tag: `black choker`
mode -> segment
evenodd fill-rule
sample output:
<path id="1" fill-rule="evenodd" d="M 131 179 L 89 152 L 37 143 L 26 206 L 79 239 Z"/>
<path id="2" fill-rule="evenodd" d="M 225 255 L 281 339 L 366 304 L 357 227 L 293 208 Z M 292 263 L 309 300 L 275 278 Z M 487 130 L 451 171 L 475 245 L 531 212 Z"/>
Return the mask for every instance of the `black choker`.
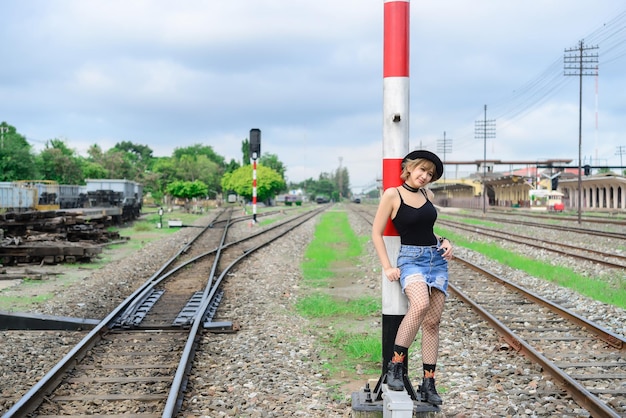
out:
<path id="1" fill-rule="evenodd" d="M 403 183 L 402 186 L 403 187 L 407 190 L 411 192 L 416 193 L 420 190 L 419 188 L 415 188 L 410 186 L 406 183 Z"/>

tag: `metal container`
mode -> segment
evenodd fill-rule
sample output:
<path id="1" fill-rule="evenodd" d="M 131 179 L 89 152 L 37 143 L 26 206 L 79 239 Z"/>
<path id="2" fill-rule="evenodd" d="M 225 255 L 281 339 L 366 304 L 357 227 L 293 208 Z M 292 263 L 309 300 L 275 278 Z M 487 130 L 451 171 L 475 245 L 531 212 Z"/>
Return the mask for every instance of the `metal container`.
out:
<path id="1" fill-rule="evenodd" d="M 14 186 L 7 187 L 3 186 L 0 189 L 0 208 L 5 209 L 21 210 L 34 209 L 37 203 L 37 190 L 29 188 L 25 188 Z"/>

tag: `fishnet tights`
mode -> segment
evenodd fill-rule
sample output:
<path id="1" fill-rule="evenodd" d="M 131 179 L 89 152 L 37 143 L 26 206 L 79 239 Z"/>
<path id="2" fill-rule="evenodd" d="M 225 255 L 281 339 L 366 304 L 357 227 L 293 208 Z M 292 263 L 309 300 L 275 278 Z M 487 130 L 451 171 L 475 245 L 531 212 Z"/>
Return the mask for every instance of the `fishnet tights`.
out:
<path id="1" fill-rule="evenodd" d="M 438 289 L 432 288 L 430 296 L 428 286 L 424 281 L 415 281 L 407 285 L 405 289 L 405 293 L 409 301 L 409 306 L 408 311 L 401 322 L 396 335 L 395 344 L 404 347 L 410 347 L 415 338 L 421 325 L 422 328 L 422 362 L 426 364 L 436 364 L 437 360 L 439 344 L 439 327 L 445 301 L 445 294 Z"/>

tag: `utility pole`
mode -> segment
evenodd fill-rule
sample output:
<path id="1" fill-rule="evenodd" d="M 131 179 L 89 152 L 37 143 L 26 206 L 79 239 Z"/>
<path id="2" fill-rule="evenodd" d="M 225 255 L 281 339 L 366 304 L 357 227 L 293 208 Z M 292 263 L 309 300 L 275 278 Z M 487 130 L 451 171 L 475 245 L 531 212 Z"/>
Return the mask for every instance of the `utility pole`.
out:
<path id="1" fill-rule="evenodd" d="M 451 153 L 452 151 L 452 139 L 446 139 L 446 133 L 444 130 L 443 135 L 443 139 L 438 139 L 438 145 L 437 149 L 439 153 L 443 154 L 443 162 L 445 168 L 446 162 L 446 154 Z M 446 189 L 446 171 L 444 168 L 444 190 Z M 447 192 L 446 195 L 447 198 Z"/>
<path id="2" fill-rule="evenodd" d="M 579 129 L 578 152 L 578 196 L 577 200 L 578 210 L 578 223 L 581 224 L 581 217 L 582 183 L 582 176 L 581 172 L 582 168 L 582 80 L 583 76 L 590 76 L 597 75 L 598 54 L 589 53 L 590 50 L 598 49 L 598 46 L 584 46 L 584 40 L 580 40 L 577 47 L 565 49 L 564 64 L 564 76 L 579 76 Z"/>
<path id="3" fill-rule="evenodd" d="M 484 119 L 475 122 L 475 138 L 478 139 L 482 138 L 484 145 L 483 165 L 482 188 L 483 210 L 483 214 L 487 213 L 486 212 L 486 201 L 487 197 L 486 186 L 486 142 L 488 138 L 491 139 L 495 138 L 495 119 L 487 120 L 487 106 L 485 103 L 484 108 Z"/>

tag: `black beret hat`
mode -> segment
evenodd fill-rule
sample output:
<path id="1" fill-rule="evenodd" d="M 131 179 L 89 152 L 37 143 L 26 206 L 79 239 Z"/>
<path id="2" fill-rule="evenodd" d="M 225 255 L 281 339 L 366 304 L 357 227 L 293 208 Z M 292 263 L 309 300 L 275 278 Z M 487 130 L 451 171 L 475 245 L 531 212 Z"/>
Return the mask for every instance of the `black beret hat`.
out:
<path id="1" fill-rule="evenodd" d="M 415 150 L 406 155 L 402 161 L 403 170 L 408 160 L 426 159 L 432 162 L 435 166 L 436 172 L 433 181 L 437 180 L 443 175 L 444 167 L 442 162 L 439 157 L 435 154 L 429 151 L 423 150 Z"/>

